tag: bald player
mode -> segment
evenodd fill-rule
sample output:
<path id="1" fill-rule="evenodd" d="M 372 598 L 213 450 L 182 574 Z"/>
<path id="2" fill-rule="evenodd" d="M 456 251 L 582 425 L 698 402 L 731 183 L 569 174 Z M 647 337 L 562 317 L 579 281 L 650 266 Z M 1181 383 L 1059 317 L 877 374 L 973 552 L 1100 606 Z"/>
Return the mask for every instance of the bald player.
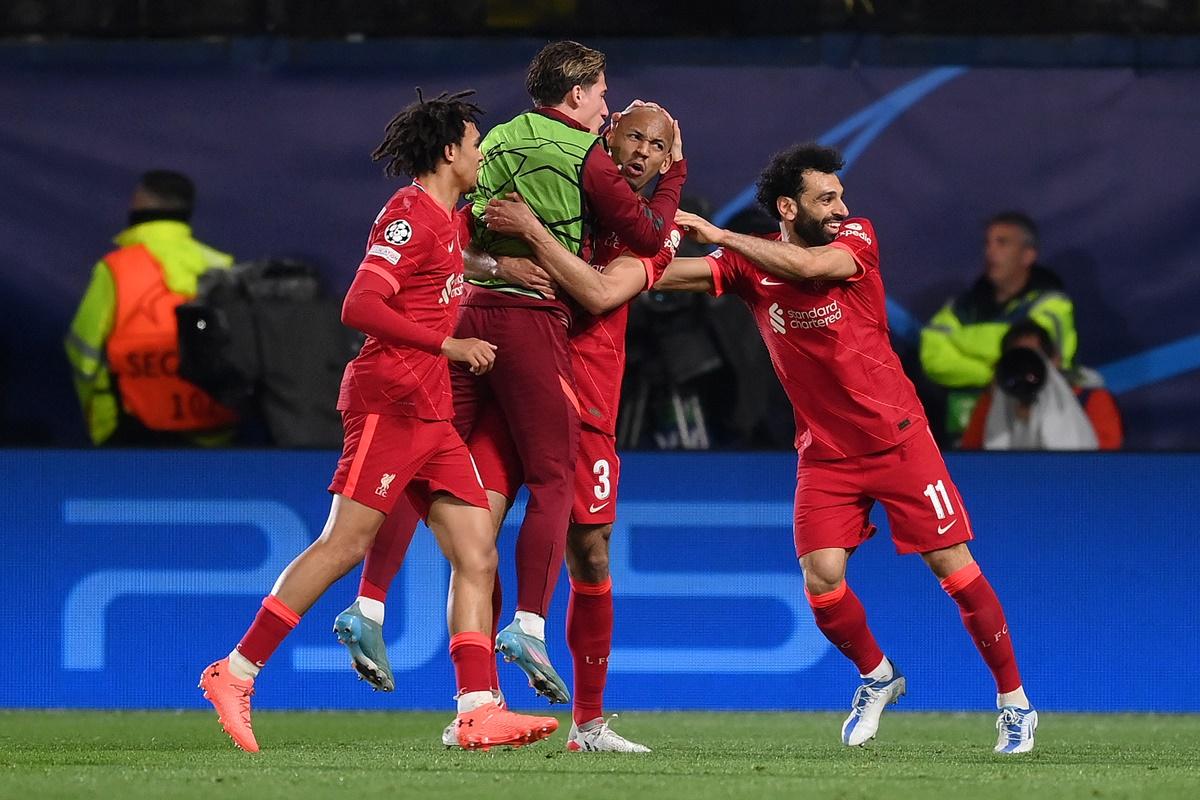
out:
<path id="1" fill-rule="evenodd" d="M 571 590 L 567 614 L 566 635 L 574 665 L 573 722 L 567 749 L 576 752 L 649 752 L 647 748 L 613 732 L 603 717 L 603 699 L 613 632 L 612 580 L 609 571 L 609 543 L 615 518 L 620 472 L 615 433 L 626 357 L 625 340 L 629 301 L 653 285 L 673 259 L 681 237 L 678 227 L 666 226 L 658 253 L 650 258 L 633 256 L 619 234 L 600 230 L 590 268 L 610 278 L 614 301 L 601 304 L 588 297 L 576 298 L 584 310 L 575 314 L 568 345 L 580 406 L 581 428 L 566 554 Z M 654 180 L 684 159 L 677 123 L 662 109 L 652 104 L 629 108 L 611 127 L 606 138 L 613 161 L 631 188 L 641 196 Z M 494 409 L 468 440 L 488 492 L 501 493 L 510 504 L 523 480 L 521 466 L 502 419 Z M 490 230 L 523 239 L 531 246 L 533 262 L 555 258 L 565 250 L 525 203 L 510 201 L 493 201 L 483 215 Z M 516 259 L 498 258 L 498 266 L 511 273 L 523 269 Z M 518 546 L 518 573 L 521 557 L 530 557 Z"/>

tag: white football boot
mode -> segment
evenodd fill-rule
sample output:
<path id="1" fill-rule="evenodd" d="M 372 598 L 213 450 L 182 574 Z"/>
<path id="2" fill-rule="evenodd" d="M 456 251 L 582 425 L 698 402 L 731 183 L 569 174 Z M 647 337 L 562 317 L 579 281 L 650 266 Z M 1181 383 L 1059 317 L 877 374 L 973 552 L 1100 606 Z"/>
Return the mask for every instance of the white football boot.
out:
<path id="1" fill-rule="evenodd" d="M 612 730 L 609 723 L 616 715 L 609 720 L 600 718 L 584 724 L 583 728 L 573 724 L 568 737 L 567 750 L 573 752 L 605 752 L 646 753 L 651 752 L 650 748 L 629 740 Z"/>
<path id="2" fill-rule="evenodd" d="M 1002 708 L 996 723 L 998 738 L 994 751 L 999 754 L 1015 754 L 1028 753 L 1034 749 L 1035 740 L 1034 736 L 1038 723 L 1038 713 L 1032 709 L 1024 709 L 1010 705 Z"/>
<path id="3" fill-rule="evenodd" d="M 889 680 L 866 680 L 857 688 L 853 698 L 851 712 L 844 722 L 841 731 L 843 743 L 848 746 L 860 746 L 874 738 L 878 730 L 880 718 L 887 705 L 897 702 L 906 692 L 906 679 L 892 663 L 893 675 Z"/>

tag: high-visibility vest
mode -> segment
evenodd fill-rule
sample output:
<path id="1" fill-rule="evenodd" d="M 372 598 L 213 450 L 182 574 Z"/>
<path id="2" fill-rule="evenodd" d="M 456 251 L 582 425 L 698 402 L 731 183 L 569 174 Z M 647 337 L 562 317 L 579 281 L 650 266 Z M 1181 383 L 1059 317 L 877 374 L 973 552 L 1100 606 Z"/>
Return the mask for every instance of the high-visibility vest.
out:
<path id="1" fill-rule="evenodd" d="M 115 378 L 124 410 L 152 431 L 202 431 L 226 427 L 237 421 L 236 413 L 218 402 L 198 387 L 178 377 L 179 353 L 175 308 L 189 298 L 171 291 L 166 285 L 161 267 L 146 247 L 139 244 L 120 249 L 105 257 L 115 285 L 116 303 L 114 325 L 106 346 L 109 368 Z"/>

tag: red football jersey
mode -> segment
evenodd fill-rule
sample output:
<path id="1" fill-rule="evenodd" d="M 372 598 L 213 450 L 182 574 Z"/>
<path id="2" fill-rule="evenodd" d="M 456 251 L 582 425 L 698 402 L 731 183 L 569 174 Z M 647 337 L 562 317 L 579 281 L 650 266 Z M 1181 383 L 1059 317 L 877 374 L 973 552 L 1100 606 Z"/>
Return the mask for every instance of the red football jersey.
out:
<path id="1" fill-rule="evenodd" d="M 749 306 L 780 381 L 794 408 L 797 432 L 796 447 L 805 459 L 829 460 L 884 451 L 926 428 L 925 416 L 915 390 L 890 345 L 884 288 L 880 273 L 877 237 L 871 223 L 863 217 L 845 220 L 832 246 L 844 249 L 854 257 L 860 271 L 847 280 L 787 281 L 767 273 L 743 255 L 722 248 L 708 256 L 717 295 L 728 292 L 738 295 Z M 779 233 L 766 238 L 779 239 Z"/>
<path id="2" fill-rule="evenodd" d="M 463 290 L 463 240 L 460 222 L 415 182 L 397 191 L 387 202 L 374 222 L 359 270 L 368 270 L 384 278 L 395 292 L 387 301 L 390 308 L 431 332 L 431 343 L 452 335 Z M 450 420 L 453 414 L 447 358 L 416 347 L 389 345 L 369 335 L 358 356 L 345 367 L 337 409 L 409 416 L 433 420 Z"/>
<path id="3" fill-rule="evenodd" d="M 628 317 L 628 302 L 597 317 L 577 309 L 569 344 L 583 424 L 603 433 L 614 435 L 626 360 L 625 340 Z M 681 240 L 681 232 L 671 223 L 666 229 L 662 247 L 654 257 L 641 259 L 647 273 L 645 288 L 650 288 L 661 276 L 674 257 Z M 593 265 L 601 272 L 615 259 L 628 251 L 617 235 L 611 233 L 598 239 Z"/>

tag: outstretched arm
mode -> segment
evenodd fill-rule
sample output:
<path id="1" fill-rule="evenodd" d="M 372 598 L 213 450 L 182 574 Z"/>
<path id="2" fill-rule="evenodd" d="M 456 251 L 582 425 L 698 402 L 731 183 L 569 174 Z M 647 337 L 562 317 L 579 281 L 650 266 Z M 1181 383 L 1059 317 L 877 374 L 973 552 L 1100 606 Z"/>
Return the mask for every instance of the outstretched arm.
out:
<path id="1" fill-rule="evenodd" d="M 768 273 L 789 280 L 807 280 L 811 279 L 842 280 L 852 278 L 861 271 L 853 256 L 845 249 L 830 246 L 802 247 L 794 244 L 735 233 L 718 227 L 698 215 L 680 211 L 675 216 L 676 223 L 687 230 L 701 244 L 711 244 L 738 252 L 753 261 Z"/>
<path id="2" fill-rule="evenodd" d="M 711 293 L 714 289 L 714 282 L 711 265 L 708 259 L 701 257 L 675 258 L 667 267 L 662 277 L 654 284 L 653 289 L 657 291 L 676 291 L 707 292 Z"/>
<path id="3" fill-rule="evenodd" d="M 538 266 L 544 269 L 554 281 L 591 313 L 600 314 L 613 309 L 627 302 L 647 287 L 647 272 L 641 260 L 631 256 L 621 256 L 600 272 L 567 250 L 544 226 L 529 207 L 514 194 L 505 199 L 493 199 L 485 211 L 483 219 L 490 229 L 524 239 L 530 246 Z M 500 258 L 498 264 L 503 265 L 516 259 Z"/>

